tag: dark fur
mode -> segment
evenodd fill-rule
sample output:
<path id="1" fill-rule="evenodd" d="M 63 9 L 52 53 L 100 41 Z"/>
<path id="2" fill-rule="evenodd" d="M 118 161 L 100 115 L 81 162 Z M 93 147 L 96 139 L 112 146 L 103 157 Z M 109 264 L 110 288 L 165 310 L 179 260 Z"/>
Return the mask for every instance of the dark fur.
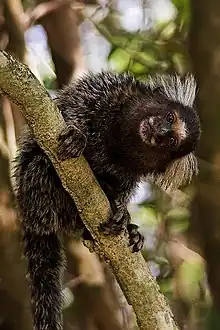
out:
<path id="1" fill-rule="evenodd" d="M 106 233 L 119 232 L 127 225 L 130 233 L 130 241 L 135 252 L 143 246 L 143 237 L 137 232 L 136 227 L 131 225 L 126 206 L 133 191 L 142 178 L 150 174 L 161 176 L 172 161 L 189 154 L 194 150 L 199 136 L 199 124 L 197 116 L 191 105 L 186 106 L 171 97 L 167 97 L 162 87 L 153 87 L 137 81 L 133 77 L 126 75 L 115 75 L 107 72 L 95 75 L 91 74 L 59 93 L 56 102 L 67 124 L 67 130 L 61 135 L 58 153 L 60 158 L 79 156 L 82 151 L 93 171 L 115 210 L 111 220 L 103 228 Z M 22 228 L 24 233 L 25 255 L 28 260 L 28 270 L 30 278 L 35 330 L 61 330 L 61 287 L 60 276 L 63 265 L 62 248 L 58 236 L 58 232 L 66 232 L 70 234 L 83 225 L 78 215 L 74 202 L 63 188 L 60 180 L 47 156 L 35 141 L 31 131 L 26 131 L 20 144 L 20 151 L 17 157 L 15 170 L 16 188 L 16 196 L 22 221 Z M 188 124 L 189 133 L 178 149 L 162 148 L 154 148 L 144 143 L 139 134 L 141 121 L 152 113 L 166 114 L 171 109 L 177 109 L 182 119 Z"/>

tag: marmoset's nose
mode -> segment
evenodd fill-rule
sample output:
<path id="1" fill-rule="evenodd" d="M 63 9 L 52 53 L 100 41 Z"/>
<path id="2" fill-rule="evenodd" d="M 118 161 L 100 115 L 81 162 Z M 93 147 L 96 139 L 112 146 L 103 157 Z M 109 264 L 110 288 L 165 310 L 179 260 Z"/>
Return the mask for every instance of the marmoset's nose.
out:
<path id="1" fill-rule="evenodd" d="M 157 132 L 157 136 L 159 137 L 163 137 L 167 135 L 170 131 L 170 129 L 168 128 L 159 128 Z"/>

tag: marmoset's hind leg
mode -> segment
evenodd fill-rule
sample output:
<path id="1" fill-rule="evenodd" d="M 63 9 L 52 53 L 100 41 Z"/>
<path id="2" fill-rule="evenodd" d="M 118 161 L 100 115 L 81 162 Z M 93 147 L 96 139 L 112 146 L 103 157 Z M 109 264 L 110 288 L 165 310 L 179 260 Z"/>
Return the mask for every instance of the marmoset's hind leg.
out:
<path id="1" fill-rule="evenodd" d="M 114 211 L 113 215 L 107 222 L 100 225 L 100 229 L 107 235 L 111 234 L 115 235 L 119 234 L 126 229 L 127 229 L 129 237 L 129 246 L 132 246 L 132 252 L 137 252 L 141 250 L 143 246 L 144 242 L 144 237 L 138 230 L 138 226 L 134 224 L 131 223 L 131 218 L 126 206 L 125 205 L 121 205 L 117 208 L 118 207 L 114 208 L 115 204 L 113 203 L 114 202 L 110 203 Z"/>

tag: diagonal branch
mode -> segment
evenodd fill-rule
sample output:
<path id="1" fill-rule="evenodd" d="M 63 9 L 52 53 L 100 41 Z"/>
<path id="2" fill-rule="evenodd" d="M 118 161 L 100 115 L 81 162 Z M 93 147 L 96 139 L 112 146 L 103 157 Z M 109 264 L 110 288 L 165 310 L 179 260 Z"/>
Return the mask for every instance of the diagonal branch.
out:
<path id="1" fill-rule="evenodd" d="M 64 120 L 54 103 L 44 88 L 36 78 L 24 64 L 19 63 L 16 59 L 4 52 L 0 52 L 0 90 L 9 97 L 9 99 L 19 106 L 28 123 L 32 129 L 36 139 L 39 144 L 44 150 L 53 163 L 56 170 L 62 181 L 63 186 L 69 193 L 73 199 L 76 205 L 80 215 L 85 225 L 89 230 L 96 243 L 99 254 L 107 260 L 112 268 L 123 291 L 128 301 L 132 306 L 136 314 L 139 327 L 142 330 L 152 329 L 159 330 L 174 330 L 178 329 L 174 322 L 173 317 L 164 297 L 159 291 L 159 287 L 149 271 L 145 261 L 140 253 L 136 253 L 132 254 L 128 247 L 128 243 L 127 238 L 123 235 L 115 237 L 106 236 L 99 232 L 98 228 L 100 223 L 107 220 L 110 209 L 108 201 L 102 190 L 100 188 L 93 174 L 84 157 L 77 159 L 72 159 L 61 162 L 56 158 L 57 142 L 57 138 L 59 134 L 65 126 Z"/>

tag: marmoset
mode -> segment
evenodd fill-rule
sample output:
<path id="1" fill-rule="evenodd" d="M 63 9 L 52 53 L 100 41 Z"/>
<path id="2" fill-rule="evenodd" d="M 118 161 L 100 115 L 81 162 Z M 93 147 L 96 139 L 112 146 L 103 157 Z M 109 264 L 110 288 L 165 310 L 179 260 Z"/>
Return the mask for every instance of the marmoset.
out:
<path id="1" fill-rule="evenodd" d="M 55 101 L 65 120 L 66 128 L 58 138 L 57 156 L 62 160 L 72 157 L 79 157 L 82 153 L 87 160 L 99 183 L 110 202 L 112 210 L 108 221 L 99 227 L 105 234 L 117 234 L 127 229 L 129 236 L 129 243 L 135 253 L 143 247 L 143 236 L 139 233 L 136 225 L 131 224 L 127 206 L 129 199 L 140 181 L 148 177 L 165 189 L 174 189 L 189 182 L 197 169 L 197 162 L 194 154 L 200 135 L 200 121 L 194 106 L 196 84 L 193 76 L 189 75 L 184 78 L 173 76 L 149 78 L 147 82 L 140 81 L 128 74 L 115 74 L 107 71 L 95 74 L 89 73 L 58 93 Z M 24 246 L 24 254 L 27 259 L 35 330 L 62 330 L 62 273 L 64 266 L 64 255 L 60 233 L 73 233 L 79 228 L 84 228 L 73 200 L 65 190 L 49 158 L 36 142 L 31 130 L 26 130 L 19 144 L 19 149 L 15 162 L 15 193 L 20 215 Z"/>

